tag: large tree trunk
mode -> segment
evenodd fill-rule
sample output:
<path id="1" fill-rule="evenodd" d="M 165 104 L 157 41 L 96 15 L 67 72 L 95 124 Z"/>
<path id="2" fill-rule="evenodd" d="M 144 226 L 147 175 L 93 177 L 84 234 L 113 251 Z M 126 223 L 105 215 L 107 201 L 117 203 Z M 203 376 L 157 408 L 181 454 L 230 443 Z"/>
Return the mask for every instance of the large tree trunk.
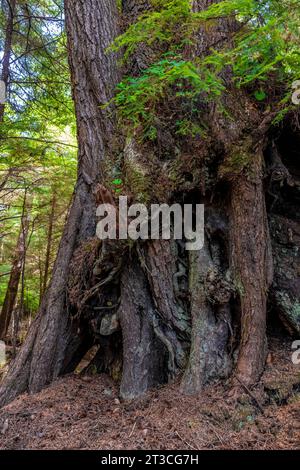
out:
<path id="1" fill-rule="evenodd" d="M 125 145 L 112 110 L 101 106 L 110 100 L 121 75 L 116 56 L 106 51 L 118 32 L 118 15 L 115 0 L 65 0 L 69 57 L 78 129 L 79 155 L 78 179 L 72 205 L 51 280 L 40 309 L 23 347 L 12 366 L 0 390 L 0 403 L 5 403 L 24 391 L 36 392 L 60 374 L 72 371 L 89 348 L 96 343 L 100 347 L 91 364 L 100 372 L 107 372 L 120 381 L 122 398 L 135 398 L 159 383 L 164 383 L 183 373 L 182 390 L 186 393 L 198 393 L 209 380 L 228 376 L 235 367 L 237 379 L 247 385 L 255 383 L 262 371 L 265 359 L 267 294 L 272 277 L 271 256 L 263 184 L 263 159 L 262 144 L 253 151 L 253 142 L 262 142 L 268 125 L 261 126 L 262 117 L 244 91 L 229 90 L 224 100 L 231 117 L 227 118 L 212 106 L 207 109 L 211 123 L 211 137 L 194 145 L 188 142 L 181 155 L 165 162 L 161 155 L 161 143 L 142 146 L 133 138 Z M 110 182 L 120 158 L 129 186 L 128 191 L 134 200 L 144 188 L 150 200 L 169 203 L 175 199 L 179 202 L 206 203 L 206 233 L 204 249 L 189 253 L 185 250 L 185 241 L 160 240 L 131 244 L 121 240 L 99 241 L 95 235 L 97 203 L 115 201 L 111 192 L 101 185 L 107 176 Z M 190 53 L 203 55 L 214 42 L 224 40 L 236 25 L 223 20 L 208 32 L 201 28 L 196 46 Z M 137 76 L 152 57 L 150 47 L 142 45 L 134 55 L 126 70 Z M 132 21 L 149 6 L 149 1 L 139 2 L 123 0 L 123 7 L 126 21 Z M 212 1 L 194 2 L 194 8 L 201 9 Z M 220 186 L 211 185 L 206 192 L 205 180 L 217 181 Z M 239 357 L 236 365 L 234 350 L 239 339 Z M 240 314 L 237 324 L 233 324 L 233 311 Z M 225 165 L 217 169 L 220 158 Z M 236 165 L 237 155 L 243 163 Z M 225 78 L 230 84 L 230 72 Z M 177 170 L 176 184 L 172 181 Z M 250 109 L 249 115 L 245 116 L 245 109 Z"/>
<path id="2" fill-rule="evenodd" d="M 9 73 L 10 59 L 12 50 L 13 32 L 13 28 L 15 15 L 16 5 L 16 0 L 10 0 L 8 3 L 8 14 L 6 26 L 5 37 L 5 41 L 2 62 L 2 70 L 0 79 L 4 82 L 6 90 L 7 89 L 9 77 Z M 0 124 L 3 120 L 4 116 L 5 104 L 0 104 Z"/>

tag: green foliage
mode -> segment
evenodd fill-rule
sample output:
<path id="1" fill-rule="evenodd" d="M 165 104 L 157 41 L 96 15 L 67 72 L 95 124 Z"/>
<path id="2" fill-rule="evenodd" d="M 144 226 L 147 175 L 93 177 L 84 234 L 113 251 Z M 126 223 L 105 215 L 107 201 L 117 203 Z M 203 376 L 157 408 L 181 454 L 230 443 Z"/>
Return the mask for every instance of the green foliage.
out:
<path id="1" fill-rule="evenodd" d="M 120 178 L 115 178 L 112 182 L 113 187 L 112 188 L 115 194 L 120 194 L 122 192 L 123 184 L 123 180 Z"/>
<path id="2" fill-rule="evenodd" d="M 154 0 L 152 9 L 142 16 L 121 35 L 116 40 L 111 49 L 116 50 L 123 48 L 125 61 L 134 54 L 140 43 L 151 45 L 154 51 L 160 50 L 165 52 L 156 55 L 156 59 L 137 77 L 127 77 L 119 84 L 115 101 L 122 120 L 133 131 L 142 130 L 143 136 L 152 139 L 156 137 L 160 103 L 167 103 L 170 95 L 191 100 L 218 101 L 221 94 L 227 90 L 221 72 L 230 68 L 233 82 L 237 87 L 254 85 L 257 89 L 254 94 L 256 101 L 267 102 L 269 78 L 276 74 L 276 82 L 281 93 L 276 97 L 277 102 L 272 104 L 277 106 L 278 116 L 282 116 L 291 93 L 291 83 L 300 77 L 300 42 L 299 38 L 300 18 L 300 4 L 298 0 L 226 0 L 213 4 L 203 11 L 197 12 L 193 11 L 190 0 L 172 0 L 168 1 Z M 236 21 L 236 30 L 230 41 L 219 41 L 220 44 L 210 45 L 208 50 L 200 56 L 195 53 L 190 54 L 187 61 L 187 48 L 193 49 L 197 32 L 202 29 L 208 31 L 216 26 L 220 20 Z M 191 119 L 189 127 L 185 118 L 178 123 L 184 122 L 184 126 L 178 129 L 179 133 L 183 133 L 183 128 L 190 127 L 195 133 L 195 124 Z"/>

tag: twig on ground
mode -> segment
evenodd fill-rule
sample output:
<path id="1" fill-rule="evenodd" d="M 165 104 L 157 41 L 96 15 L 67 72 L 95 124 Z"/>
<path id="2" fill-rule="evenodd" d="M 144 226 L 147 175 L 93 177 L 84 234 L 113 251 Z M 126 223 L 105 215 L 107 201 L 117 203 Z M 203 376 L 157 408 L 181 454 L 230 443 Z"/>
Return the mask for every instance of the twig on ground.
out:
<path id="1" fill-rule="evenodd" d="M 260 403 L 258 401 L 256 397 L 255 396 L 245 384 L 236 376 L 235 377 L 240 384 L 254 401 L 257 406 L 258 407 L 262 414 L 264 414 L 264 410 Z"/>

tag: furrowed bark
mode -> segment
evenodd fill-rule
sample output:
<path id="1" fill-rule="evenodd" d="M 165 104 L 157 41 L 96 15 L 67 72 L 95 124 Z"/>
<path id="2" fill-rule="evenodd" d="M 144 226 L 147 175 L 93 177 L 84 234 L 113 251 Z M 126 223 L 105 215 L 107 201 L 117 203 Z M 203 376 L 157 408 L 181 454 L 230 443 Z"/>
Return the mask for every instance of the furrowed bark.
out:
<path id="1" fill-rule="evenodd" d="M 0 316 L 0 338 L 2 341 L 6 337 L 18 294 L 19 284 L 25 260 L 26 250 L 26 242 L 29 225 L 29 219 L 25 212 L 26 197 L 25 196 L 22 218 L 21 227 L 16 247 L 16 253 L 13 261 L 9 280 Z"/>
<path id="2" fill-rule="evenodd" d="M 53 230 L 55 214 L 56 202 L 56 196 L 54 193 L 52 197 L 51 207 L 51 211 L 49 216 L 48 233 L 47 240 L 47 244 L 45 260 L 44 276 L 43 277 L 42 290 L 41 295 L 41 297 L 46 290 L 46 289 L 48 282 L 50 263 L 51 252 L 52 246 Z"/>
<path id="3" fill-rule="evenodd" d="M 61 242 L 50 285 L 42 301 L 39 313 L 32 325 L 24 344 L 9 370 L 0 388 L 0 403 L 3 405 L 25 391 L 36 392 L 58 375 L 64 358 L 64 352 L 70 338 L 71 329 L 70 320 L 66 311 L 64 312 L 66 296 L 66 280 L 70 261 L 81 219 L 82 210 L 79 198 L 80 192 L 78 191 L 73 203 L 66 228 Z"/>

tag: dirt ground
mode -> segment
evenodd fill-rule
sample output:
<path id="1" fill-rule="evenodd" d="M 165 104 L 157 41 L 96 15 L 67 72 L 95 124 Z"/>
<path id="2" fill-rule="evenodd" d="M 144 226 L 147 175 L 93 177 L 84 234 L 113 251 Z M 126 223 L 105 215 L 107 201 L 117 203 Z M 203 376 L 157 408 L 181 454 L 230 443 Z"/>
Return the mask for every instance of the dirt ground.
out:
<path id="1" fill-rule="evenodd" d="M 0 411 L 0 449 L 100 449 L 104 450 L 131 449 L 164 450 L 189 449 L 300 449 L 300 366 L 293 365 L 291 359 L 291 340 L 276 338 L 271 338 L 268 364 L 260 386 L 234 400 L 230 396 L 229 384 L 216 383 L 210 386 L 198 397 L 185 397 L 180 394 L 178 384 L 169 385 L 156 390 L 139 400 L 131 403 L 119 402 L 117 385 L 107 376 L 84 377 L 79 375 L 70 375 L 59 380 L 37 395 L 23 395 Z"/>

